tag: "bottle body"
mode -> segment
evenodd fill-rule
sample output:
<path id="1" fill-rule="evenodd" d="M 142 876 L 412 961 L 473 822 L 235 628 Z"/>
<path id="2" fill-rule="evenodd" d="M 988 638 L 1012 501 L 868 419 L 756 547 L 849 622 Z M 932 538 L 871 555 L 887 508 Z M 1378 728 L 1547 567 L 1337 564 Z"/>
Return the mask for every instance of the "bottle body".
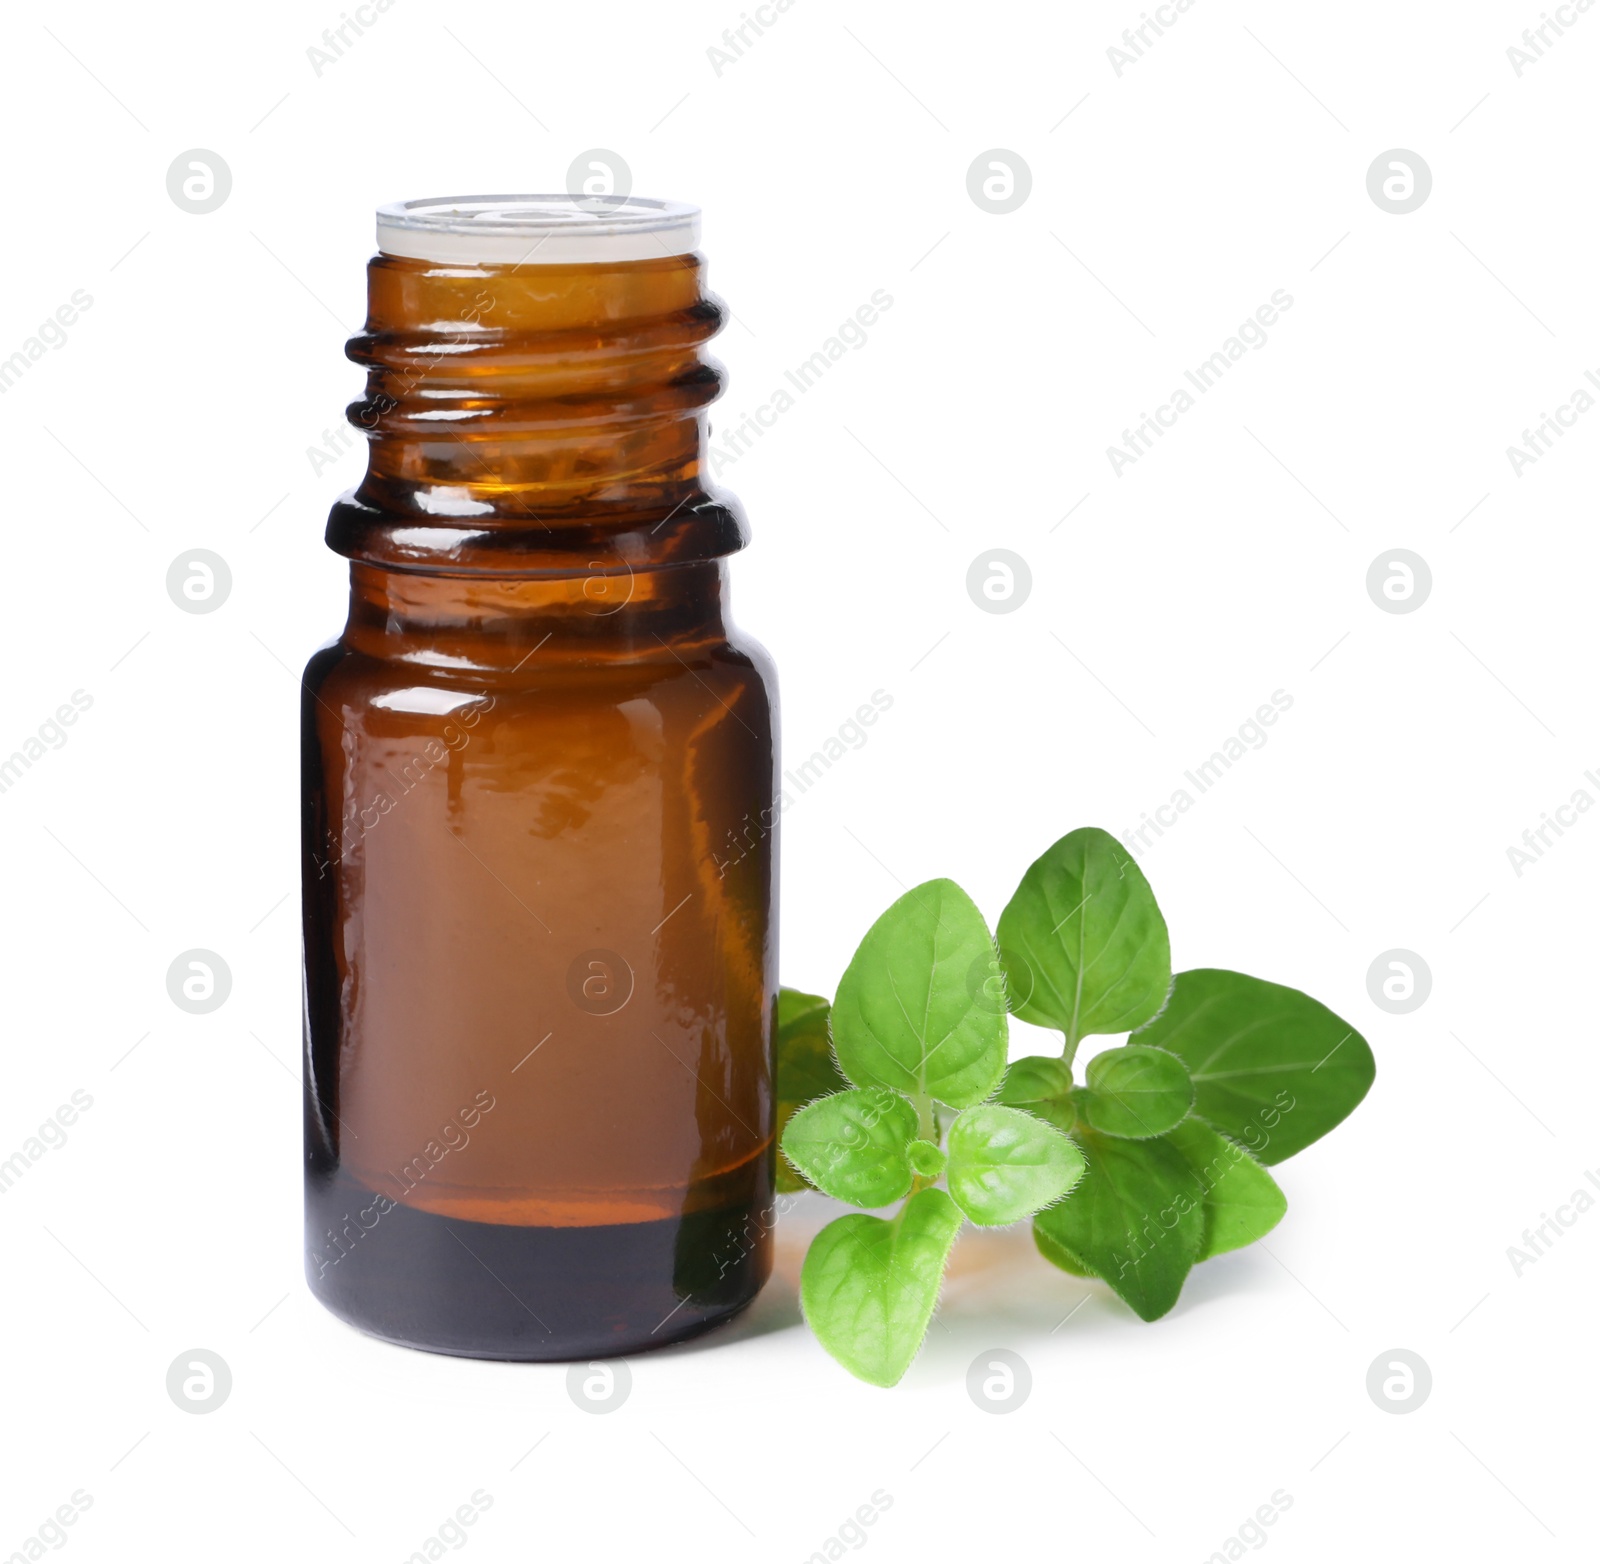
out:
<path id="1" fill-rule="evenodd" d="M 774 681 L 766 655 L 726 622 L 726 550 L 740 523 L 728 506 L 711 503 L 677 450 L 687 422 L 699 453 L 699 404 L 682 389 L 705 371 L 693 351 L 665 373 L 660 345 L 630 348 L 650 398 L 616 385 L 615 333 L 646 337 L 664 313 L 634 279 L 627 289 L 649 307 L 575 343 L 570 320 L 544 323 L 523 278 L 458 276 L 453 267 L 438 285 L 490 293 L 507 322 L 474 325 L 465 350 L 397 397 L 380 390 L 370 482 L 335 510 L 329 538 L 353 559 L 350 622 L 306 669 L 303 708 L 307 1273 L 313 1292 L 336 1313 L 378 1336 L 427 1349 L 489 1358 L 578 1359 L 660 1345 L 704 1329 L 749 1301 L 769 1271 L 773 1169 L 771 1039 L 776 997 Z M 471 483 L 441 483 L 418 421 L 453 401 L 497 409 L 493 443 L 477 427 Z M 668 451 L 657 487 L 630 504 L 623 483 L 583 482 L 569 455 L 575 437 L 639 481 L 641 449 Z M 373 288 L 379 325 L 351 355 L 379 359 L 405 333 L 382 319 L 387 274 Z M 609 383 L 581 397 L 585 355 L 599 359 Z M 574 285 L 606 297 L 617 291 L 573 266 Z M 407 261 L 401 284 L 438 281 Z M 455 384 L 474 354 L 479 382 Z M 473 523 L 459 524 L 464 486 Z"/>

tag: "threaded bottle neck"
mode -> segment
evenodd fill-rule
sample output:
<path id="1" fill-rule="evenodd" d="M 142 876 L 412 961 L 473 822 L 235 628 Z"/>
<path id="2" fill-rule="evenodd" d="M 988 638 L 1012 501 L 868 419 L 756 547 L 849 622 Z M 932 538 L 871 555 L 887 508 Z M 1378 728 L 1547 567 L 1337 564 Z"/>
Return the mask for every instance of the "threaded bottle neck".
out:
<path id="1" fill-rule="evenodd" d="M 746 540 L 742 517 L 729 496 L 712 496 L 702 478 L 706 409 L 723 388 L 723 372 L 703 349 L 724 323 L 725 308 L 703 288 L 703 261 L 695 254 L 574 266 L 451 264 L 379 254 L 369 263 L 369 318 L 346 352 L 367 370 L 367 389 L 346 414 L 369 441 L 369 468 L 359 487 L 336 504 L 329 520 L 329 546 L 352 558 L 392 568 L 490 574 L 559 574 L 710 559 L 732 552 Z"/>

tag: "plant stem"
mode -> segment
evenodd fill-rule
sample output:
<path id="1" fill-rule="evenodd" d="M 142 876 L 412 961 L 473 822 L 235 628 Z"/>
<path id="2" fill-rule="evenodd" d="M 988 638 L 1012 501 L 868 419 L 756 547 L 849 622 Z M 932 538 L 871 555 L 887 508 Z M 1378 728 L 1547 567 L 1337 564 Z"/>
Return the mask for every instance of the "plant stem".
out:
<path id="1" fill-rule="evenodd" d="M 1073 1064 L 1077 1048 L 1082 1038 L 1071 1031 L 1064 1034 L 1064 1046 L 1061 1057 L 1064 1063 L 1070 1071 Z"/>

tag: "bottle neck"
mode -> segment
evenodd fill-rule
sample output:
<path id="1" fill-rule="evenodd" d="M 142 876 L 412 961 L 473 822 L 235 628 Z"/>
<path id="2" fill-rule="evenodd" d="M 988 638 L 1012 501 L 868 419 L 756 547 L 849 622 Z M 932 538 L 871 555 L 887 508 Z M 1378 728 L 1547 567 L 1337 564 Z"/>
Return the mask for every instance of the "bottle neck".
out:
<path id="1" fill-rule="evenodd" d="M 395 569 L 513 575 L 580 575 L 718 558 L 742 546 L 747 534 L 735 501 L 711 493 L 702 478 L 707 408 L 723 389 L 723 371 L 702 349 L 723 324 L 725 309 L 703 286 L 703 261 L 695 254 L 607 264 L 498 266 L 442 264 L 379 254 L 369 263 L 369 318 L 346 352 L 367 370 L 366 391 L 346 412 L 369 442 L 369 468 L 359 487 L 334 505 L 327 530 L 330 547 L 354 560 Z"/>
<path id="2" fill-rule="evenodd" d="M 547 669 L 552 664 L 647 661 L 686 657 L 695 648 L 727 639 L 725 563 L 715 561 L 624 570 L 595 569 L 583 574 L 520 576 L 427 573 L 352 563 L 350 614 L 344 644 L 375 658 L 440 669 L 509 672 Z"/>

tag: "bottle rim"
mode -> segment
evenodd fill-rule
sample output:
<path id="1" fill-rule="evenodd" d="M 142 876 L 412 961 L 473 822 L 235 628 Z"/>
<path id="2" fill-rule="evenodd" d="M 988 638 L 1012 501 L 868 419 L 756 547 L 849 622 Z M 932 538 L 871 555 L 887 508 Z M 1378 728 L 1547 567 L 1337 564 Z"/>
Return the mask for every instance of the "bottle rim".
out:
<path id="1" fill-rule="evenodd" d="M 402 201 L 379 206 L 376 216 L 377 247 L 385 255 L 445 263 L 504 265 L 572 265 L 654 259 L 695 252 L 700 242 L 700 208 L 688 203 L 636 196 L 563 194 L 449 196 Z"/>

